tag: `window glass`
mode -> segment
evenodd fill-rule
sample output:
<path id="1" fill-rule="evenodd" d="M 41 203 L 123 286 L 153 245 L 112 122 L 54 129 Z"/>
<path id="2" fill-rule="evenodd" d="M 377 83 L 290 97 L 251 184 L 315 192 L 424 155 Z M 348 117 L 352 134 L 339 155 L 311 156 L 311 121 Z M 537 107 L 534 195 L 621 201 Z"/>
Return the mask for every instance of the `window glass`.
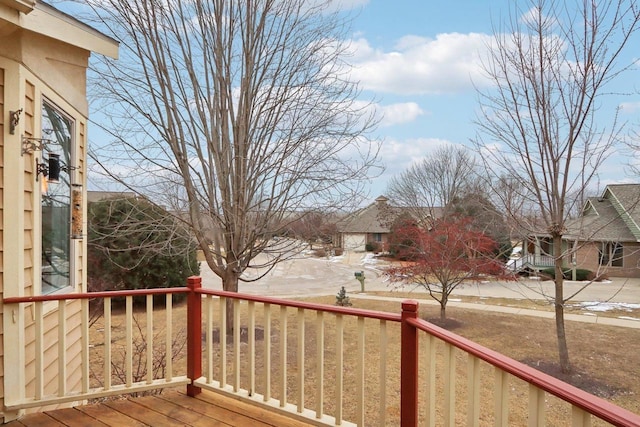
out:
<path id="1" fill-rule="evenodd" d="M 71 169 L 73 121 L 52 105 L 45 102 L 42 108 L 42 136 L 50 141 L 42 151 L 42 161 L 49 169 L 48 176 L 39 176 L 43 180 L 41 204 L 42 230 L 42 254 L 41 271 L 42 294 L 48 294 L 60 289 L 70 286 L 70 262 L 71 258 L 70 247 L 70 221 L 71 183 L 69 171 Z M 55 177 L 56 156 L 59 156 L 59 177 Z"/>
<path id="2" fill-rule="evenodd" d="M 616 267 L 623 267 L 623 247 L 621 243 L 615 242 L 607 242 L 602 244 L 600 251 L 600 265 L 609 265 Z"/>

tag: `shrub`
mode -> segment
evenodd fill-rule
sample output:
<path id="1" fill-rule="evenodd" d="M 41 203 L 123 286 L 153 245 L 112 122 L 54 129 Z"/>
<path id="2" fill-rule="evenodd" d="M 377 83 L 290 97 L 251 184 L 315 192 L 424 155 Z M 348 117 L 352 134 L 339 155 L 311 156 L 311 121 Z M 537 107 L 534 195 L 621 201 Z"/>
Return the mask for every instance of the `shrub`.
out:
<path id="1" fill-rule="evenodd" d="M 586 269 L 576 269 L 576 281 L 594 280 L 596 278 L 595 274 L 591 271 Z M 551 279 L 555 279 L 555 268 L 547 268 L 542 270 L 541 269 L 541 274 L 547 276 Z M 572 269 L 563 269 L 563 276 L 565 280 L 572 280 Z"/>
<path id="2" fill-rule="evenodd" d="M 343 285 L 336 296 L 336 305 L 341 306 L 352 306 L 350 299 L 347 295 L 346 290 L 344 286 Z"/>
<path id="3" fill-rule="evenodd" d="M 380 247 L 379 243 L 375 242 L 367 242 L 365 246 L 365 250 L 368 252 L 378 252 L 380 251 Z"/>
<path id="4" fill-rule="evenodd" d="M 197 248 L 186 227 L 176 218 L 159 206 L 140 198 L 123 198 L 106 200 L 90 203 L 88 210 L 88 287 L 90 291 L 144 289 L 151 288 L 185 286 L 187 277 L 199 274 L 199 264 L 197 260 Z"/>
<path id="5" fill-rule="evenodd" d="M 326 250 L 323 248 L 318 248 L 313 251 L 313 255 L 316 257 L 326 257 L 327 255 Z"/>
<path id="6" fill-rule="evenodd" d="M 342 256 L 344 252 L 342 248 L 335 248 L 334 251 L 334 255 L 337 256 Z"/>

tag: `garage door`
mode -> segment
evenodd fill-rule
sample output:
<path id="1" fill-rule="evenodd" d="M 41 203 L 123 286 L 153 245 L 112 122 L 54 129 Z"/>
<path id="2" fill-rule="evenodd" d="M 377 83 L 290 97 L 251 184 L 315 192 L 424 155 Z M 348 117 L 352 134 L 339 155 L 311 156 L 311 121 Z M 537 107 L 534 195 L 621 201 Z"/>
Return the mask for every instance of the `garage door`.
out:
<path id="1" fill-rule="evenodd" d="M 344 234 L 343 241 L 343 247 L 345 250 L 356 251 L 365 251 L 366 234 Z"/>

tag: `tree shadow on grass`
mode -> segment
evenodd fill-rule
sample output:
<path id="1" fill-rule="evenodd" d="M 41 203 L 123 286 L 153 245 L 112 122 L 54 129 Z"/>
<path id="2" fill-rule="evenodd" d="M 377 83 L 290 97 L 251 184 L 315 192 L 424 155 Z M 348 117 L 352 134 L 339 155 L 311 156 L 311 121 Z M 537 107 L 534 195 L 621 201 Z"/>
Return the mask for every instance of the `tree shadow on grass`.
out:
<path id="1" fill-rule="evenodd" d="M 240 326 L 240 343 L 248 343 L 249 336 L 249 332 L 248 327 L 244 326 Z M 264 329 L 261 327 L 255 327 L 255 340 L 260 341 L 264 340 Z M 212 339 L 213 343 L 220 343 L 220 333 L 219 329 L 214 329 L 212 332 Z M 226 333 L 226 340 L 227 344 L 232 344 L 234 337 L 233 333 Z M 206 338 L 205 334 L 203 333 L 202 339 L 205 340 Z"/>
<path id="2" fill-rule="evenodd" d="M 558 363 L 543 360 L 523 359 L 522 363 L 563 381 L 589 393 L 604 399 L 610 399 L 617 395 L 629 393 L 628 391 L 617 387 L 612 386 L 603 381 L 594 378 L 574 367 L 570 373 L 563 373 Z"/>
<path id="3" fill-rule="evenodd" d="M 451 318 L 442 319 L 438 317 L 436 318 L 424 318 L 426 321 L 444 329 L 451 331 L 455 330 L 463 326 L 463 323 L 455 319 Z"/>

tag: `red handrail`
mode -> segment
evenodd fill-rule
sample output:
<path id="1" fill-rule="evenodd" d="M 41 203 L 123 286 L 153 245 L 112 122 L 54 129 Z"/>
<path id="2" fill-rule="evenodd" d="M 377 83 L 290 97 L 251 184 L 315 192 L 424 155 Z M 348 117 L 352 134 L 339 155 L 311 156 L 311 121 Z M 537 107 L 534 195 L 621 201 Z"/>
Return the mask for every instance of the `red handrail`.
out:
<path id="1" fill-rule="evenodd" d="M 640 416 L 603 399 L 586 392 L 560 380 L 506 356 L 439 327 L 424 320 L 416 318 L 409 318 L 405 321 L 414 327 L 440 339 L 516 377 L 560 398 L 565 401 L 586 411 L 615 426 L 626 427 L 640 427 Z"/>
<path id="2" fill-rule="evenodd" d="M 95 292 L 81 293 L 56 294 L 33 296 L 11 297 L 6 297 L 1 301 L 5 304 L 54 301 L 102 298 L 108 298 L 132 296 L 158 295 L 178 293 L 187 293 L 191 291 L 188 287 L 175 287 L 171 288 L 161 288 L 145 289 Z"/>
<path id="3" fill-rule="evenodd" d="M 327 305 L 208 289 L 201 288 L 201 277 L 189 277 L 187 287 L 148 289 L 16 297 L 9 297 L 2 299 L 5 304 L 69 300 L 183 293 L 188 293 L 188 376 L 193 382 L 201 376 L 202 362 L 201 334 L 202 320 L 201 294 L 311 310 L 396 322 L 401 322 L 401 417 L 403 426 L 417 426 L 418 391 L 417 382 L 418 362 L 418 330 L 425 332 L 466 352 L 569 403 L 586 411 L 615 426 L 640 427 L 640 416 L 508 357 L 418 318 L 418 302 L 409 300 L 403 302 L 401 314 Z M 188 389 L 189 396 L 199 393 L 200 388 L 190 385 Z"/>

